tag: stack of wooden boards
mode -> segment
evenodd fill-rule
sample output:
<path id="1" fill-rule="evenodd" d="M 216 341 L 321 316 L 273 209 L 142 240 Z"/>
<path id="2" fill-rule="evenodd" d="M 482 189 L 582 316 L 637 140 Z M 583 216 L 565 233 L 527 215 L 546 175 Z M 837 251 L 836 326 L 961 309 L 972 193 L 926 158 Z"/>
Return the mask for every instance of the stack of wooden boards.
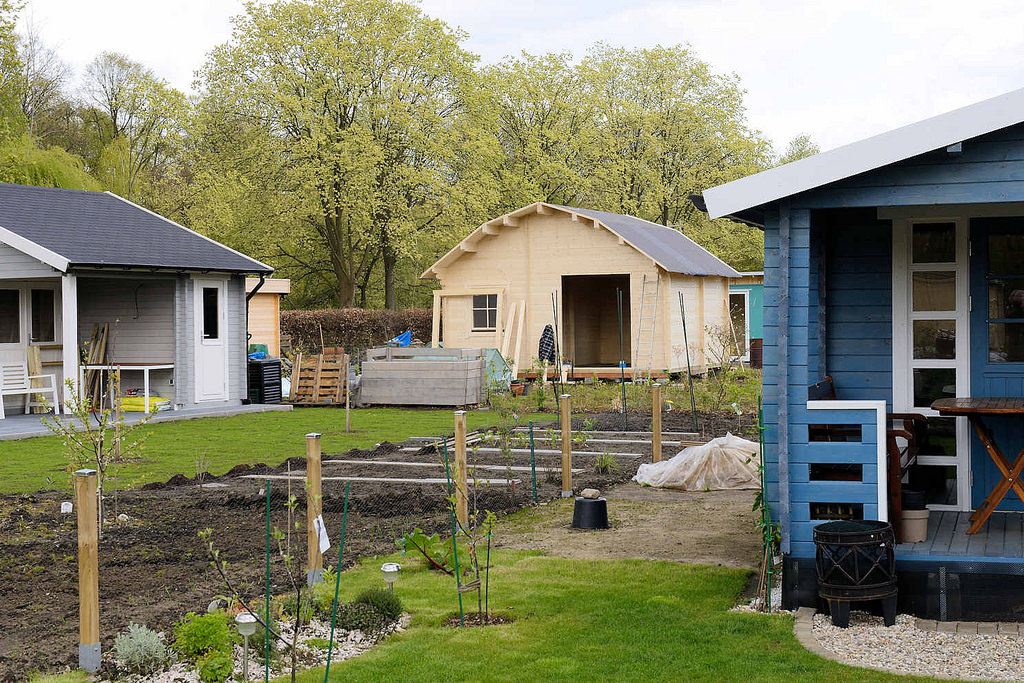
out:
<path id="1" fill-rule="evenodd" d="M 349 359 L 343 348 L 324 348 L 320 354 L 308 354 L 298 353 L 293 364 L 291 379 L 291 387 L 289 401 L 294 404 L 305 405 L 342 405 L 347 398 Z"/>
<path id="2" fill-rule="evenodd" d="M 103 365 L 109 362 L 108 346 L 109 342 L 109 322 L 101 325 L 94 323 L 92 335 L 85 350 L 86 360 L 85 365 Z M 105 393 L 104 378 L 105 372 L 97 370 L 87 370 L 85 377 L 85 384 L 82 390 L 90 405 L 95 408 L 100 407 Z"/>

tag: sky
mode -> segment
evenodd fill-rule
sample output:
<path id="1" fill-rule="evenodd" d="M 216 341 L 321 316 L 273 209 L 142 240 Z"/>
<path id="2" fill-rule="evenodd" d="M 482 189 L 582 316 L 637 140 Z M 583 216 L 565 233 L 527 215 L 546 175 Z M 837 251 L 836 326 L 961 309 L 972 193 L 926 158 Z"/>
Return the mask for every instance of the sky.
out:
<path id="1" fill-rule="evenodd" d="M 687 44 L 718 73 L 737 73 L 745 89 L 748 122 L 781 149 L 796 135 L 807 134 L 825 150 L 1024 86 L 1024 3 L 1018 0 L 821 0 L 817 2 L 789 0 L 422 0 L 423 11 L 467 32 L 466 46 L 488 64 L 525 50 L 532 53 L 568 51 L 579 57 L 596 41 L 629 47 Z M 231 38 L 231 16 L 242 11 L 243 2 L 235 0 L 28 0 L 22 19 L 32 21 L 43 38 L 79 74 L 99 51 L 119 51 L 146 65 L 178 88 L 190 93 L 195 73 L 211 48 Z"/>

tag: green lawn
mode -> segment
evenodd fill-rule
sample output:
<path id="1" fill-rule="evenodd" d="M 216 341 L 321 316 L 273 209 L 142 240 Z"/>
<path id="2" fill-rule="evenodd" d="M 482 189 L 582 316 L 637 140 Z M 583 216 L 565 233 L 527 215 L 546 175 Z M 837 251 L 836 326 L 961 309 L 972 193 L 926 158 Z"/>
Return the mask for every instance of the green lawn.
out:
<path id="1" fill-rule="evenodd" d="M 806 652 L 792 635 L 792 617 L 729 613 L 746 581 L 747 571 L 650 561 L 566 560 L 524 552 L 504 551 L 493 554 L 491 605 L 494 611 L 515 615 L 515 623 L 484 628 L 453 629 L 440 624 L 458 608 L 452 579 L 422 568 L 418 562 L 405 557 L 396 590 L 413 616 L 409 630 L 393 636 L 374 651 L 346 662 L 332 664 L 331 680 L 441 680 L 448 681 L 551 680 L 824 681 L 905 681 L 910 679 L 842 666 Z M 378 558 L 366 561 L 342 575 L 343 596 L 349 599 L 364 587 L 381 584 Z M 298 677 L 306 683 L 323 680 L 323 668 Z"/>
<path id="2" fill-rule="evenodd" d="M 305 455 L 305 433 L 318 432 L 323 435 L 322 447 L 325 453 L 338 453 L 354 448 L 369 448 L 382 441 L 401 442 L 412 436 L 439 435 L 453 431 L 452 410 L 369 409 L 352 410 L 352 433 L 345 433 L 345 411 L 332 408 L 305 408 L 286 412 L 263 413 L 220 418 L 204 418 L 156 424 L 146 427 L 150 435 L 145 444 L 141 460 L 121 466 L 118 476 L 121 487 L 132 487 L 154 481 L 164 481 L 175 474 L 195 475 L 197 457 L 205 456 L 209 473 L 219 476 L 239 463 L 276 465 L 288 457 Z M 0 494 L 60 488 L 66 484 L 66 462 L 60 440 L 55 437 L 41 437 L 24 440 L 0 442 Z M 489 411 L 469 411 L 468 426 L 473 429 L 496 424 L 496 414 Z M 552 414 L 536 414 L 528 418 L 542 421 L 554 419 Z"/>

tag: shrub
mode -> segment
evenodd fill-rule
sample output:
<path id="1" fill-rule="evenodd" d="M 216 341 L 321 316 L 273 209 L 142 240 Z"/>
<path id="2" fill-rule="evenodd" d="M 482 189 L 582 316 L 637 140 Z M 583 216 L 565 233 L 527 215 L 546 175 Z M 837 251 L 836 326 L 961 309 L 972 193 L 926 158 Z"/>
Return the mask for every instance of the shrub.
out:
<path id="1" fill-rule="evenodd" d="M 196 662 L 196 666 L 200 679 L 204 683 L 221 683 L 228 680 L 233 672 L 233 661 L 229 650 L 227 651 L 212 651 L 203 656 Z"/>
<path id="2" fill-rule="evenodd" d="M 342 346 L 353 354 L 363 349 L 384 344 L 388 340 L 409 329 L 413 337 L 429 343 L 432 330 L 432 311 L 428 309 L 410 309 L 398 311 L 347 308 L 342 309 L 302 310 L 281 311 L 280 320 L 282 333 L 290 336 L 295 347 L 310 352 L 321 348 L 321 328 L 323 333 L 323 343 L 327 346 Z"/>
<path id="3" fill-rule="evenodd" d="M 599 474 L 611 474 L 617 472 L 620 468 L 615 460 L 615 456 L 608 452 L 596 456 L 594 468 L 595 472 Z"/>
<path id="4" fill-rule="evenodd" d="M 385 621 L 382 615 L 371 605 L 364 603 L 346 603 L 338 606 L 336 626 L 347 631 L 358 630 L 368 634 L 377 633 L 383 626 Z"/>
<path id="5" fill-rule="evenodd" d="M 115 658 L 120 666 L 133 673 L 148 675 L 161 669 L 167 661 L 167 648 L 160 634 L 142 625 L 130 623 L 126 631 L 116 637 L 114 643 Z"/>
<path id="6" fill-rule="evenodd" d="M 174 626 L 175 648 L 182 656 L 194 662 L 211 653 L 230 653 L 232 645 L 236 638 L 236 633 L 230 626 L 224 612 L 218 611 L 209 614 L 199 615 L 189 612 L 185 618 Z"/>
<path id="7" fill-rule="evenodd" d="M 392 592 L 386 589 L 380 588 L 373 588 L 360 593 L 353 602 L 357 604 L 366 604 L 374 607 L 381 616 L 389 622 L 396 621 L 401 615 L 403 610 L 401 600 Z"/>

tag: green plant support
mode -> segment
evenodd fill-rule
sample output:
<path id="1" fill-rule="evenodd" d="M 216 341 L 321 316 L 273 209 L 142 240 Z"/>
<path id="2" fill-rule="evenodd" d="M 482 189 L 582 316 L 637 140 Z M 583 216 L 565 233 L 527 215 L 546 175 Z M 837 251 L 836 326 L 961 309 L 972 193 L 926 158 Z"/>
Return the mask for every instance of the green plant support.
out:
<path id="1" fill-rule="evenodd" d="M 343 518 L 340 543 L 339 544 L 339 554 L 337 566 L 334 596 L 332 610 L 332 618 L 325 674 L 324 682 L 327 683 L 328 679 L 331 662 L 333 645 L 333 639 L 335 631 L 340 583 L 340 578 L 342 570 L 343 551 L 345 542 L 347 518 L 347 511 L 351 482 L 346 482 L 345 498 L 343 508 Z"/>
<path id="2" fill-rule="evenodd" d="M 270 479 L 265 479 L 266 506 L 266 540 L 265 563 L 265 619 L 264 623 L 265 641 L 264 659 L 265 663 L 265 683 L 269 683 L 270 645 L 270 555 L 271 550 L 270 541 L 271 532 L 270 529 L 270 503 L 271 499 L 270 490 Z"/>

